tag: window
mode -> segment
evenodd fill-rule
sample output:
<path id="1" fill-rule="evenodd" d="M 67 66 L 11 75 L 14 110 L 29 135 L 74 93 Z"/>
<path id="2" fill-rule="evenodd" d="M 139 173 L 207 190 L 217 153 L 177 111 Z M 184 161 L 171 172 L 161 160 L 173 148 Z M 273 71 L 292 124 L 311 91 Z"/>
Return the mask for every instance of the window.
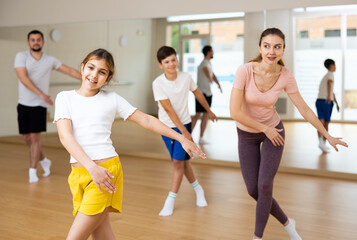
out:
<path id="1" fill-rule="evenodd" d="M 352 37 L 357 35 L 357 30 L 356 32 L 357 29 L 355 28 L 349 28 L 351 29 L 347 29 L 347 35 L 348 37 Z"/>
<path id="2" fill-rule="evenodd" d="M 179 25 L 168 25 L 166 28 L 166 41 L 169 46 L 173 47 L 176 51 L 177 53 L 179 50 Z"/>
<path id="3" fill-rule="evenodd" d="M 341 35 L 341 30 L 337 29 L 333 29 L 335 30 L 325 30 L 325 37 L 340 37 Z"/>
<path id="4" fill-rule="evenodd" d="M 221 93 L 216 84 L 212 84 L 211 90 L 213 95 L 212 110 L 220 117 L 230 117 L 229 108 L 229 103 L 230 93 L 232 86 L 236 69 L 244 63 L 244 20 L 236 20 L 234 21 L 220 21 L 212 22 L 211 28 L 212 28 L 211 36 L 212 42 L 211 44 L 214 50 L 214 57 L 211 61 L 213 70 L 221 85 L 223 93 Z"/>
<path id="5" fill-rule="evenodd" d="M 201 22 L 197 23 L 192 23 L 182 24 L 181 27 L 181 34 L 186 35 L 193 35 L 204 34 L 208 34 L 209 32 L 209 23 L 207 22 Z"/>
<path id="6" fill-rule="evenodd" d="M 357 121 L 357 73 L 356 69 L 357 57 L 357 5 L 346 7 L 338 6 L 339 11 L 333 11 L 313 14 L 297 13 L 295 18 L 296 26 L 296 40 L 294 58 L 294 72 L 301 94 L 311 108 L 316 111 L 315 102 L 318 90 L 320 80 L 326 71 L 323 66 L 323 61 L 327 58 L 332 58 L 336 63 L 336 68 L 334 86 L 334 92 L 340 107 L 340 113 L 334 108 L 332 115 L 332 120 L 338 120 Z M 307 28 L 309 32 L 307 39 L 301 37 L 300 32 L 306 31 Z M 295 118 L 301 118 L 300 114 L 295 109 Z"/>
<path id="7" fill-rule="evenodd" d="M 341 18 L 340 16 L 325 16 L 321 17 L 299 16 L 296 19 L 296 30 L 297 34 L 294 57 L 294 72 L 301 94 L 311 109 L 316 111 L 315 102 L 318 95 L 319 85 L 321 80 L 327 71 L 323 64 L 326 58 L 332 58 L 336 63 L 336 71 L 334 74 L 334 91 L 338 102 L 341 103 L 342 95 L 342 43 L 340 34 Z M 341 112 L 337 112 L 335 107 L 332 116 L 332 120 L 340 120 L 342 116 Z M 306 38 L 300 38 L 298 33 L 306 31 L 306 29 L 310 29 Z M 299 112 L 295 109 L 294 118 L 302 118 Z"/>
<path id="8" fill-rule="evenodd" d="M 173 46 L 176 50 L 179 49 L 178 53 L 182 54 L 180 61 L 182 64 L 182 71 L 189 73 L 196 82 L 197 80 L 197 68 L 203 59 L 202 48 L 206 45 L 212 45 L 214 52 L 214 57 L 211 61 L 213 70 L 223 90 L 223 95 L 214 82 L 211 89 L 213 95 L 212 106 L 211 108 L 218 117 L 229 117 L 229 99 L 235 73 L 236 69 L 243 64 L 244 58 L 244 19 L 217 19 L 215 20 L 202 20 L 195 22 L 171 23 L 167 27 L 166 40 L 166 44 Z M 195 102 L 194 98 L 190 93 L 189 102 L 189 110 L 191 115 L 195 115 Z"/>
<path id="9" fill-rule="evenodd" d="M 298 31 L 298 38 L 309 38 L 309 34 L 308 30 L 302 30 Z"/>
<path id="10" fill-rule="evenodd" d="M 345 72 L 344 77 L 345 75 L 344 90 L 344 100 L 343 104 L 344 112 L 344 119 L 346 120 L 357 121 L 357 80 L 356 82 L 357 76 L 356 66 L 357 60 L 357 38 L 356 34 L 357 22 L 357 14 L 355 15 L 349 15 L 346 17 L 347 33 L 346 43 L 345 60 Z"/>

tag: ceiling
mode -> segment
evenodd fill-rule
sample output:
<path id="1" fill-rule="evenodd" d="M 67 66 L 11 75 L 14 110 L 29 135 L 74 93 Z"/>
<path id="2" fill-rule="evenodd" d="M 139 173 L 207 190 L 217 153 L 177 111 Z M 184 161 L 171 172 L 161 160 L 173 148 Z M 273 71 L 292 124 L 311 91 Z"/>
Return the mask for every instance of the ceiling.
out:
<path id="1" fill-rule="evenodd" d="M 300 7 L 357 4 L 357 0 L 297 0 L 293 1 L 285 0 L 270 0 L 268 1 L 258 0 L 178 0 L 80 0 L 0 0 L 0 27 L 5 27 L 34 25 L 81 22 L 104 20 L 129 19 L 146 18 L 159 18 L 176 15 L 214 13 L 233 12 L 253 12 L 265 10 L 280 9 L 286 9 Z"/>

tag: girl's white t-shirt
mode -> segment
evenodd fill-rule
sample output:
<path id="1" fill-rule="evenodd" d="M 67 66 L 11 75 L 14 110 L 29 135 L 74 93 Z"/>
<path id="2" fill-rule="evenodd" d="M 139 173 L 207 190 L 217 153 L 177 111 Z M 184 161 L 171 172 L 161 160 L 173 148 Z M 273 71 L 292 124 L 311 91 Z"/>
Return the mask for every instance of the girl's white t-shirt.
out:
<path id="1" fill-rule="evenodd" d="M 134 107 L 123 98 L 114 92 L 101 90 L 94 96 L 90 97 L 83 97 L 74 90 L 69 91 L 63 91 L 58 94 L 55 101 L 55 106 L 54 123 L 60 119 L 69 119 L 72 121 L 73 133 L 74 137 L 89 157 L 93 160 L 97 160 L 117 156 L 117 154 L 110 138 L 112 124 L 117 115 L 125 120 L 132 114 L 135 112 L 136 108 Z M 78 162 L 72 155 L 69 162 L 73 163 Z"/>
<path id="2" fill-rule="evenodd" d="M 165 110 L 160 103 L 160 100 L 164 100 L 166 99 L 170 100 L 172 107 L 180 120 L 183 124 L 187 124 L 191 122 L 191 119 L 188 108 L 188 95 L 190 91 L 195 91 L 197 88 L 197 84 L 193 80 L 191 76 L 187 73 L 182 72 L 178 72 L 176 80 L 172 81 L 168 80 L 165 76 L 165 74 L 160 75 L 154 80 L 152 85 L 155 101 L 157 101 L 159 109 L 158 114 L 159 120 L 171 128 L 177 127 L 173 122 Z"/>

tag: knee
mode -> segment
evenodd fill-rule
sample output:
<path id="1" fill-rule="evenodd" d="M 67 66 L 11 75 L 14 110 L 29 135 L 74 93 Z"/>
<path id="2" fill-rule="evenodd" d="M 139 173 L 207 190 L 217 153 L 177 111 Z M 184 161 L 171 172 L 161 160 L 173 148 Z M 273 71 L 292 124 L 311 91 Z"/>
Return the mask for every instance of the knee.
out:
<path id="1" fill-rule="evenodd" d="M 272 196 L 272 183 L 268 182 L 263 182 L 258 185 L 258 188 L 259 196 L 268 196 L 266 197 Z"/>
<path id="2" fill-rule="evenodd" d="M 256 200 L 257 200 L 258 196 L 258 191 L 257 187 L 248 187 L 247 185 L 247 190 L 249 195 Z"/>
<path id="3" fill-rule="evenodd" d="M 28 135 L 23 135 L 23 138 L 27 145 L 31 145 L 31 137 Z"/>
<path id="4" fill-rule="evenodd" d="M 173 160 L 173 167 L 174 171 L 183 171 L 185 167 L 185 161 Z"/>
<path id="5" fill-rule="evenodd" d="M 30 134 L 29 138 L 30 138 L 31 143 L 36 144 L 38 144 L 40 141 L 40 134 Z"/>
<path id="6" fill-rule="evenodd" d="M 208 119 L 209 118 L 209 114 L 206 112 L 204 112 L 202 116 L 203 119 Z"/>
<path id="7" fill-rule="evenodd" d="M 191 166 L 190 161 L 186 161 L 188 160 L 182 162 L 184 162 L 184 168 L 191 168 Z"/>
<path id="8" fill-rule="evenodd" d="M 196 113 L 193 117 L 194 120 L 198 120 L 200 118 L 201 114 L 202 113 Z"/>

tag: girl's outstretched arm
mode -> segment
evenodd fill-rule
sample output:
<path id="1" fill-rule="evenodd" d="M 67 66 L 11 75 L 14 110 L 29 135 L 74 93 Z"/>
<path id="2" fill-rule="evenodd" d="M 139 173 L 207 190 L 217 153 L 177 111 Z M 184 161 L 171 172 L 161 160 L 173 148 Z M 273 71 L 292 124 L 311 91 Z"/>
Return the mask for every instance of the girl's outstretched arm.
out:
<path id="1" fill-rule="evenodd" d="M 194 153 L 201 158 L 205 159 L 206 155 L 191 141 L 186 138 L 182 135 L 173 130 L 153 116 L 146 114 L 138 110 L 137 110 L 127 119 L 134 122 L 148 130 L 152 131 L 161 135 L 163 135 L 176 140 L 180 142 L 185 150 L 190 156 L 192 159 L 193 157 L 193 153 Z"/>

